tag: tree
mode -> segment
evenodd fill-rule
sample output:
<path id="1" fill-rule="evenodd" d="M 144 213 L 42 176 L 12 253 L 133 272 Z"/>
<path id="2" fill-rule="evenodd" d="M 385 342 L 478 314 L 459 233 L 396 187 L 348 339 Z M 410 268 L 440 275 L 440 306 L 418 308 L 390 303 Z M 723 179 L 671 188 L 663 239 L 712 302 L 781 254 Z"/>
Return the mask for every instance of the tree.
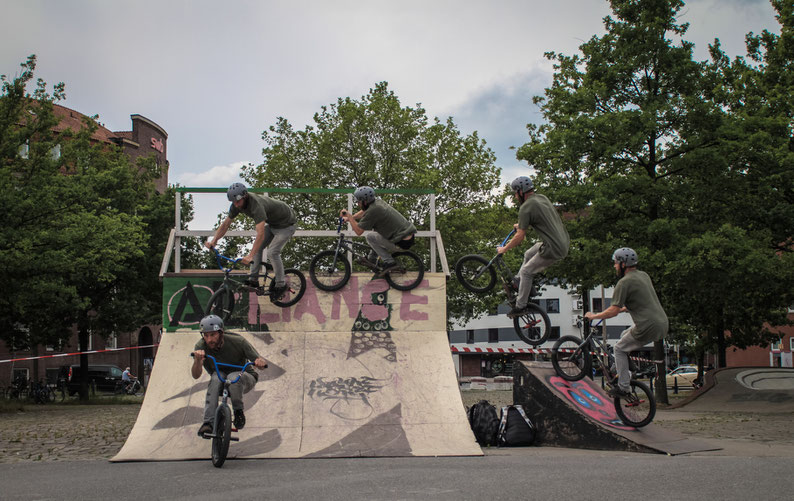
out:
<path id="1" fill-rule="evenodd" d="M 433 190 L 436 194 L 437 227 L 442 229 L 446 254 L 451 257 L 494 247 L 496 241 L 486 228 L 498 228 L 494 233 L 504 236 L 508 229 L 501 217 L 499 197 L 495 192 L 499 185 L 499 169 L 494 166 L 495 155 L 476 134 L 463 136 L 451 118 L 443 122 L 437 118 L 431 121 L 421 106 L 404 107 L 385 82 L 380 82 L 361 99 L 341 98 L 314 115 L 314 125 L 297 132 L 285 118 L 280 118 L 261 135 L 265 143 L 263 164 L 244 168 L 243 178 L 254 187 L 297 188 L 353 188 L 367 184 L 378 190 L 402 189 Z M 290 203 L 296 211 L 301 229 L 331 229 L 341 208 L 347 205 L 345 195 L 300 193 L 294 194 L 279 193 L 277 197 Z M 421 229 L 429 230 L 429 204 L 427 195 L 383 195 L 385 199 Z M 325 244 L 303 240 L 289 245 L 285 250 L 285 260 L 304 265 Z M 453 284 L 449 314 L 454 317 L 466 315 L 463 301 L 458 301 L 464 291 Z M 427 254 L 426 246 L 418 245 L 413 249 L 422 254 Z M 485 311 L 487 305 L 475 306 L 474 313 Z"/>
<path id="2" fill-rule="evenodd" d="M 56 85 L 51 96 L 42 80 L 38 80 L 34 94 L 25 92 L 35 70 L 35 55 L 22 64 L 23 73 L 12 81 L 2 76 L 3 94 L 0 100 L 0 203 L 9 223 L 1 227 L 0 266 L 7 285 L 13 293 L 0 298 L 0 335 L 6 343 L 33 346 L 41 344 L 62 345 L 77 329 L 81 351 L 86 350 L 89 332 L 103 336 L 131 330 L 158 317 L 161 309 L 161 287 L 156 283 L 159 261 L 166 239 L 173 200 L 154 192 L 152 180 L 159 175 L 152 162 L 132 166 L 117 146 L 95 143 L 91 138 L 97 126 L 95 120 L 89 118 L 81 131 L 52 132 L 58 120 L 53 113 L 53 102 L 64 98 L 63 84 Z M 83 355 L 81 362 L 84 372 L 88 359 Z M 88 398 L 85 386 L 80 397 Z"/>
<path id="3" fill-rule="evenodd" d="M 540 185 L 577 217 L 568 225 L 573 241 L 570 256 L 559 266 L 569 281 L 587 287 L 609 282 L 609 256 L 616 247 L 630 246 L 639 252 L 642 268 L 650 273 L 668 312 L 678 313 L 698 303 L 700 312 L 710 307 L 707 291 L 685 287 L 693 276 L 664 272 L 671 269 L 688 270 L 682 262 L 692 258 L 691 241 L 709 231 L 717 231 L 726 221 L 723 215 L 737 210 L 745 200 L 740 193 L 719 190 L 736 172 L 725 149 L 725 138 L 741 133 L 725 105 L 726 92 L 720 72 L 712 65 L 692 60 L 692 43 L 670 39 L 685 36 L 688 26 L 676 24 L 676 15 L 683 5 L 682 0 L 611 0 L 614 17 L 605 18 L 606 34 L 580 45 L 581 55 L 546 54 L 556 64 L 553 84 L 545 93 L 545 98 L 535 97 L 547 122 L 539 126 L 529 125 L 530 141 L 519 149 L 517 156 L 535 166 Z M 780 309 L 780 301 L 764 296 L 769 319 Z M 685 326 L 688 317 L 671 315 L 672 331 Z M 771 253 L 768 243 L 752 239 L 759 252 Z M 658 361 L 664 356 L 662 342 L 655 343 L 654 356 Z M 747 295 L 757 295 L 757 283 L 744 283 Z M 666 401 L 665 387 L 657 386 L 657 398 Z M 766 269 L 764 275 L 786 279 Z M 756 331 L 764 328 L 757 322 Z"/>

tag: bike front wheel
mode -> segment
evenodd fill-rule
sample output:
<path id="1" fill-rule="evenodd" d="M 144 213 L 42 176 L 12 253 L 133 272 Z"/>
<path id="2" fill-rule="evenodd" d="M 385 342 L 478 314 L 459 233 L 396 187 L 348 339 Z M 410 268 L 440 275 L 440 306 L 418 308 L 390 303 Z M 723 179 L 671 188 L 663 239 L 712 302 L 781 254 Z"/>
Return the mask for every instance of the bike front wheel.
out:
<path id="1" fill-rule="evenodd" d="M 224 322 L 228 321 L 232 314 L 234 307 L 234 295 L 230 289 L 226 286 L 222 286 L 212 294 L 207 306 L 207 314 L 214 314 L 221 318 Z"/>
<path id="2" fill-rule="evenodd" d="M 531 345 L 536 346 L 541 344 L 548 340 L 551 329 L 551 322 L 546 312 L 537 305 L 533 303 L 527 304 L 529 312 L 513 319 L 515 332 L 523 341 Z"/>
<path id="3" fill-rule="evenodd" d="M 297 303 L 304 295 L 306 288 L 306 278 L 302 272 L 293 268 L 285 269 L 285 283 L 288 289 L 277 299 L 272 295 L 275 288 L 275 282 L 270 282 L 271 301 L 278 306 L 283 307 L 288 307 Z"/>
<path id="4" fill-rule="evenodd" d="M 557 340 L 552 348 L 551 358 L 552 364 L 558 376 L 568 381 L 576 381 L 582 379 L 591 372 L 592 362 L 591 354 L 587 345 L 581 347 L 582 340 L 575 336 L 564 336 Z"/>
<path id="5" fill-rule="evenodd" d="M 309 271 L 311 280 L 316 287 L 325 291 L 335 291 L 341 289 L 349 281 L 351 274 L 351 267 L 344 253 L 338 253 L 334 250 L 326 250 L 315 255 L 310 264 Z"/>
<path id="6" fill-rule="evenodd" d="M 216 431 L 215 435 L 212 439 L 212 464 L 216 467 L 220 468 L 224 463 L 226 459 L 231 439 L 231 414 L 228 405 L 222 404 L 216 413 Z"/>
<path id="7" fill-rule="evenodd" d="M 414 289 L 421 283 L 424 273 L 424 266 L 420 258 L 414 253 L 410 251 L 399 251 L 392 254 L 398 265 L 385 274 L 385 278 L 389 285 L 395 289 L 403 291 Z"/>
<path id="8" fill-rule="evenodd" d="M 481 255 L 465 255 L 457 261 L 455 267 L 455 274 L 459 281 L 467 290 L 477 293 L 482 293 L 492 290 L 496 283 L 496 273 L 493 267 L 488 265 L 489 261 Z"/>
<path id="9" fill-rule="evenodd" d="M 631 391 L 628 396 L 614 398 L 614 404 L 617 415 L 626 425 L 639 428 L 647 425 L 653 420 L 656 410 L 656 404 L 655 399 L 648 386 L 639 381 L 634 380 L 630 381 Z"/>

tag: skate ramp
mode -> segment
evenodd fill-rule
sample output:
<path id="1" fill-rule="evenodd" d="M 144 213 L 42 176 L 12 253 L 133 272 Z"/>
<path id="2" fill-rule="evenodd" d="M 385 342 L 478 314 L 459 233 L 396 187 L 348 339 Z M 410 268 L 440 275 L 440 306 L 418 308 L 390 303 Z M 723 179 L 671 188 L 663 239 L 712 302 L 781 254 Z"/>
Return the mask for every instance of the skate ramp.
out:
<path id="1" fill-rule="evenodd" d="M 642 428 L 627 427 L 616 414 L 612 398 L 607 396 L 598 383 L 588 378 L 569 383 L 558 376 L 549 362 L 519 362 L 514 365 L 514 402 L 523 405 L 528 415 L 536 425 L 538 445 L 588 449 L 654 453 L 663 453 L 674 455 L 716 449 L 711 445 L 656 426 L 652 423 Z"/>
<path id="2" fill-rule="evenodd" d="M 748 367 L 718 369 L 707 373 L 704 386 L 696 391 L 692 396 L 675 407 L 691 411 L 730 412 L 794 413 L 794 368 Z"/>
<path id="3" fill-rule="evenodd" d="M 446 334 L 445 276 L 429 273 L 419 287 L 409 292 L 393 291 L 383 279 L 371 280 L 371 275 L 355 274 L 345 289 L 332 293 L 317 290 L 309 282 L 305 297 L 295 306 L 283 310 L 256 296 L 248 297 L 245 329 L 229 329 L 244 336 L 270 362 L 252 391 L 244 396 L 247 424 L 230 447 L 229 458 L 264 458 L 482 455 L 466 419 Z M 202 420 L 208 374 L 197 380 L 191 379 L 189 354 L 200 337 L 199 332 L 183 325 L 163 333 L 147 392 L 135 426 L 114 461 L 208 459 L 211 442 L 195 435 Z"/>

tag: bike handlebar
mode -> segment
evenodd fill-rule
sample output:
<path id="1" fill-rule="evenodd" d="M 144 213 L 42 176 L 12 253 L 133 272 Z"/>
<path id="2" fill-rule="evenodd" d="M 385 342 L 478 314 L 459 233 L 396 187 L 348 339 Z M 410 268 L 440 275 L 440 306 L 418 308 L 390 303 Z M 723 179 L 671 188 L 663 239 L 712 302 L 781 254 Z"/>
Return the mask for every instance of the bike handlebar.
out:
<path id="1" fill-rule="evenodd" d="M 505 238 L 500 245 L 500 247 L 503 247 L 510 238 L 515 232 L 516 231 L 515 228 L 510 231 L 510 232 Z"/>
<path id="2" fill-rule="evenodd" d="M 221 382 L 225 384 L 228 381 L 223 376 L 219 370 L 219 366 L 232 367 L 240 370 L 240 374 L 232 381 L 229 381 L 229 384 L 234 384 L 241 378 L 247 367 L 253 365 L 250 361 L 246 362 L 245 365 L 241 366 L 233 364 L 222 363 L 217 361 L 214 356 L 205 353 L 205 357 L 211 360 L 215 368 L 215 373 Z M 190 353 L 191 358 L 194 358 L 194 354 Z M 264 367 L 267 368 L 267 365 Z"/>
<path id="3" fill-rule="evenodd" d="M 220 269 L 225 272 L 229 272 L 233 270 L 233 265 L 239 262 L 241 258 L 234 259 L 223 255 L 218 252 L 214 247 L 211 249 L 215 255 L 216 261 Z M 227 261 L 231 263 L 228 268 L 223 265 L 222 260 Z"/>

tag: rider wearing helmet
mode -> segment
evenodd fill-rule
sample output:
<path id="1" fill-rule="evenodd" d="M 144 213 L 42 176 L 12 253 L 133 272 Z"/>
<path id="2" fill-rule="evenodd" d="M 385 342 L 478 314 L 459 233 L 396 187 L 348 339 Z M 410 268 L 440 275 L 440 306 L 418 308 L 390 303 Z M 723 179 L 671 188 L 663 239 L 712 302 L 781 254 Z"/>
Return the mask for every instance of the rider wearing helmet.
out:
<path id="1" fill-rule="evenodd" d="M 508 317 L 514 318 L 526 313 L 534 275 L 567 256 L 569 245 L 569 236 L 559 214 L 547 197 L 534 191 L 534 184 L 528 176 L 520 176 L 512 181 L 511 186 L 514 196 L 520 206 L 518 220 L 514 227 L 516 231 L 512 239 L 504 246 L 497 247 L 497 253 L 502 254 L 522 243 L 530 226 L 536 232 L 540 240 L 524 253 L 523 263 L 518 274 L 520 278 L 518 295 L 515 306 L 508 313 Z"/>
<path id="2" fill-rule="evenodd" d="M 192 353 L 194 359 L 191 369 L 191 374 L 194 379 L 200 378 L 202 374 L 202 366 L 211 377 L 206 395 L 203 422 L 197 434 L 202 437 L 206 433 L 211 432 L 216 410 L 223 386 L 219 378 L 213 376 L 215 365 L 205 355 L 212 355 L 217 362 L 242 366 L 248 361 L 252 361 L 257 368 L 262 369 L 268 366 L 266 362 L 246 339 L 235 333 L 224 333 L 223 322 L 220 317 L 211 314 L 204 317 L 200 322 L 200 331 L 203 338 L 197 342 Z M 242 429 L 245 424 L 244 406 L 242 396 L 253 388 L 258 379 L 258 374 L 249 366 L 238 382 L 230 386 L 229 392 L 234 412 L 234 426 L 238 429 Z M 225 377 L 234 379 L 240 371 L 228 373 Z"/>
<path id="3" fill-rule="evenodd" d="M 612 256 L 614 269 L 620 279 L 614 289 L 610 306 L 600 313 L 586 312 L 584 318 L 591 320 L 611 318 L 622 312 L 628 311 L 633 319 L 634 325 L 623 331 L 619 340 L 614 347 L 615 364 L 618 375 L 618 383 L 610 392 L 610 396 L 626 396 L 630 391 L 630 374 L 628 357 L 629 353 L 640 349 L 649 343 L 663 339 L 668 331 L 668 319 L 660 303 L 649 275 L 637 269 L 638 261 L 637 253 L 632 248 L 624 247 L 616 250 Z"/>
<path id="4" fill-rule="evenodd" d="M 255 287 L 259 286 L 258 277 L 263 259 L 264 248 L 268 248 L 268 256 L 273 267 L 275 287 L 272 297 L 277 299 L 286 289 L 284 267 L 281 257 L 282 249 L 295 232 L 297 219 L 293 210 L 285 203 L 267 196 L 249 193 L 245 185 L 241 183 L 234 183 L 227 189 L 227 197 L 231 204 L 228 215 L 217 229 L 213 238 L 204 243 L 206 247 L 212 249 L 226 233 L 235 217 L 241 213 L 253 218 L 255 224 L 256 238 L 248 255 L 241 259 L 242 264 L 251 264 L 248 285 Z"/>
<path id="5" fill-rule="evenodd" d="M 367 264 L 374 267 L 378 257 L 382 259 L 384 263 L 380 270 L 381 274 L 397 265 L 391 254 L 402 249 L 409 249 L 414 243 L 416 228 L 404 216 L 380 198 L 376 198 L 374 188 L 367 186 L 361 186 L 355 190 L 354 195 L 360 210 L 354 214 L 350 214 L 344 209 L 340 211 L 340 216 L 346 220 L 357 235 L 361 235 L 367 230 L 372 230 L 367 233 L 366 239 L 372 250 L 369 256 Z"/>

